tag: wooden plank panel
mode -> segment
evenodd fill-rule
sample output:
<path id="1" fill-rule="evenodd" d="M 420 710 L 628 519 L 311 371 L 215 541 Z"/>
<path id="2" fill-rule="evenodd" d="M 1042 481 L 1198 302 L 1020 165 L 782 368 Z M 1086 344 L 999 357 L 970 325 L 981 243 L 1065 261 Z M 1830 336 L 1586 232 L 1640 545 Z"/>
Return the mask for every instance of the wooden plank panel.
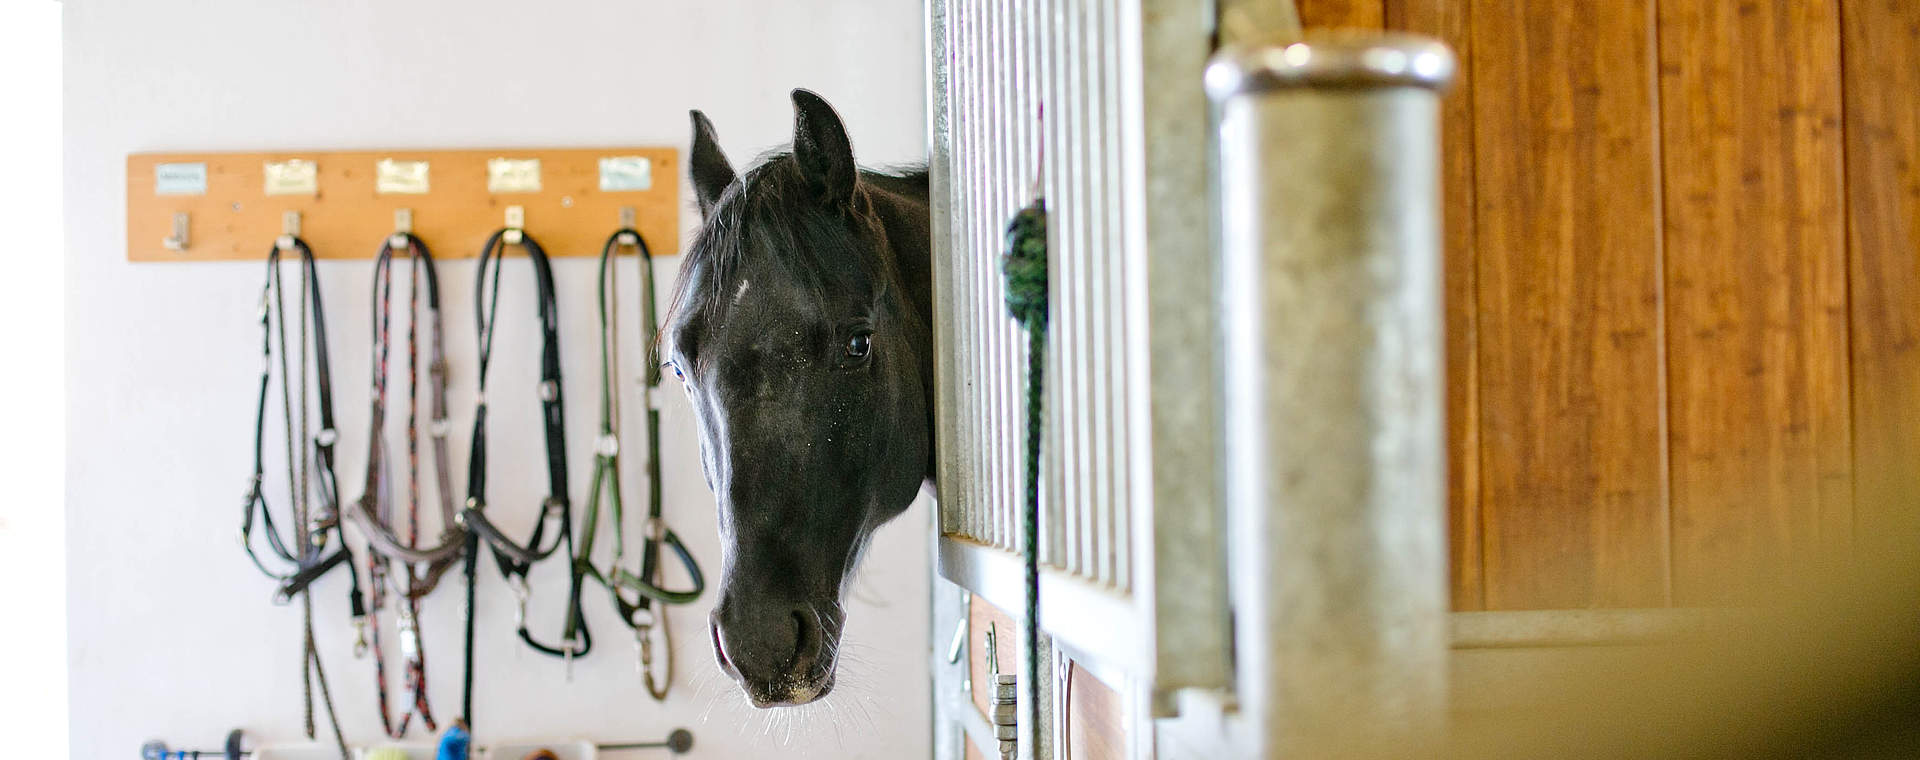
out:
<path id="1" fill-rule="evenodd" d="M 1460 66 L 1454 87 L 1443 96 L 1441 114 L 1445 324 L 1447 373 L 1448 501 L 1451 595 L 1454 610 L 1484 610 L 1481 508 L 1479 480 L 1479 422 L 1476 342 L 1477 338 L 1474 155 L 1471 10 L 1466 0 L 1387 0 L 1386 18 L 1389 28 L 1436 37 L 1453 48 Z"/>
<path id="2" fill-rule="evenodd" d="M 372 258 L 393 227 L 395 209 L 412 208 L 415 233 L 441 258 L 474 258 L 490 233 L 503 226 L 505 207 L 518 204 L 525 209 L 525 228 L 551 256 L 598 256 L 605 239 L 617 228 L 620 206 L 633 206 L 639 228 L 657 257 L 678 253 L 680 216 L 678 150 L 670 147 L 617 147 L 592 149 L 429 150 L 272 153 L 137 154 L 127 157 L 127 260 L 161 262 L 260 259 L 280 232 L 282 211 L 302 212 L 302 234 L 319 258 Z M 313 196 L 265 195 L 264 163 L 296 158 L 316 162 L 319 193 Z M 487 184 L 487 160 L 498 157 L 541 160 L 541 190 L 529 193 L 489 194 Z M 429 192 L 422 194 L 378 194 L 375 190 L 375 162 L 384 159 L 430 162 Z M 601 192 L 597 161 L 604 156 L 644 156 L 651 160 L 652 185 L 647 190 Z M 204 161 L 207 175 L 205 195 L 156 195 L 155 164 Z M 190 213 L 189 247 L 178 253 L 161 245 L 171 231 L 174 212 Z"/>
<path id="3" fill-rule="evenodd" d="M 1297 5 L 1301 26 L 1305 29 L 1333 28 L 1380 29 L 1384 27 L 1385 9 L 1383 0 L 1298 0 Z"/>
<path id="4" fill-rule="evenodd" d="M 1674 604 L 1694 605 L 1728 601 L 1736 591 L 1788 572 L 1795 559 L 1809 558 L 1821 539 L 1849 531 L 1851 505 L 1846 250 L 1844 231 L 1838 10 L 1831 2 L 1662 0 L 1658 12 L 1663 172 Z"/>
<path id="5" fill-rule="evenodd" d="M 1064 754 L 1067 760 L 1126 760 L 1129 722 L 1124 703 L 1119 694 L 1077 663 L 1072 663 L 1068 674 L 1067 693 L 1066 750 Z"/>
<path id="6" fill-rule="evenodd" d="M 1851 287 L 1851 355 L 1855 467 L 1858 491 L 1855 535 L 1860 538 L 1885 536 L 1897 509 L 1920 495 L 1920 364 L 1920 102 L 1920 4 L 1910 0 L 1843 0 L 1841 7 L 1844 47 L 1844 104 Z"/>
<path id="7" fill-rule="evenodd" d="M 1473 0 L 1471 37 L 1475 143 L 1480 433 L 1486 604 L 1491 609 L 1657 606 L 1667 603 L 1667 519 L 1663 489 L 1658 260 L 1651 25 L 1649 0 L 1630 0 L 1602 5 Z"/>

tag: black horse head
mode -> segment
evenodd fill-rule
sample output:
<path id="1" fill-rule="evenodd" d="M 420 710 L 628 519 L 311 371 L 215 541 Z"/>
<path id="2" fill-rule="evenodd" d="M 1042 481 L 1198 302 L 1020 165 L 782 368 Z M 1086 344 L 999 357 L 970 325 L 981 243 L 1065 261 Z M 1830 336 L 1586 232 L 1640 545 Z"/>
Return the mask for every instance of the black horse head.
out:
<path id="1" fill-rule="evenodd" d="M 694 138 L 689 165 L 704 223 L 682 266 L 663 336 L 662 356 L 687 390 L 697 417 L 704 473 L 717 501 L 724 562 L 719 597 L 710 621 L 718 662 L 758 707 L 804 704 L 831 691 L 844 615 L 840 599 L 874 530 L 906 509 L 932 471 L 932 363 L 927 182 L 925 171 L 899 176 L 858 170 L 844 126 L 827 102 L 809 91 L 795 90 L 795 132 L 790 151 L 771 155 L 738 176 L 720 150 L 708 119 L 693 111 Z"/>

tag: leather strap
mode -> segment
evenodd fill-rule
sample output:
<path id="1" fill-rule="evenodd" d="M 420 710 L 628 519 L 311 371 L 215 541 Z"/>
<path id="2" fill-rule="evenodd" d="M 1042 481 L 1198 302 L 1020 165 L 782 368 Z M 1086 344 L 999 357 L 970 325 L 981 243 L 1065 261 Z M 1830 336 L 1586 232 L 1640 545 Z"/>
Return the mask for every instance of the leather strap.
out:
<path id="1" fill-rule="evenodd" d="M 582 577 L 576 562 L 570 570 L 570 585 L 561 646 L 549 646 L 534 639 L 525 622 L 525 610 L 529 591 L 527 578 L 532 566 L 559 551 L 563 543 L 571 556 L 574 543 L 567 480 L 563 393 L 561 385 L 557 303 L 551 267 L 546 254 L 533 237 L 520 231 L 520 242 L 534 270 L 542 337 L 540 394 L 546 446 L 549 493 L 526 543 L 514 541 L 486 516 L 487 426 L 489 408 L 487 385 L 496 321 L 501 268 L 510 230 L 502 229 L 490 235 L 480 255 L 475 285 L 476 320 L 479 327 L 478 376 L 479 389 L 470 454 L 467 503 L 459 514 L 463 524 L 487 545 L 498 569 L 516 595 L 519 606 L 516 621 L 519 637 L 537 651 L 568 659 L 585 655 L 592 647 L 579 601 Z M 471 688 L 472 671 L 469 667 L 467 687 Z"/>

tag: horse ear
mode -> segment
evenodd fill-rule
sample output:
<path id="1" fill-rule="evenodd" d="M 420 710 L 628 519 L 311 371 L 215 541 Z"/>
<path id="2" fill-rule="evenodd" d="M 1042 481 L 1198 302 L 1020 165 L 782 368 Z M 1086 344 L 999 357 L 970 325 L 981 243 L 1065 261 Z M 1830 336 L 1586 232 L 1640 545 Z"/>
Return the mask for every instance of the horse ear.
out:
<path id="1" fill-rule="evenodd" d="M 841 121 L 830 105 L 815 93 L 802 89 L 791 92 L 795 110 L 795 130 L 793 140 L 793 155 L 810 187 L 818 198 L 830 204 L 850 201 L 856 181 L 856 171 L 850 143 Z"/>
<path id="2" fill-rule="evenodd" d="M 692 182 L 703 218 L 709 213 L 723 192 L 735 180 L 735 174 L 726 157 L 719 147 L 713 126 L 706 116 L 699 110 L 691 110 L 690 114 L 692 123 L 693 137 L 689 167 Z"/>

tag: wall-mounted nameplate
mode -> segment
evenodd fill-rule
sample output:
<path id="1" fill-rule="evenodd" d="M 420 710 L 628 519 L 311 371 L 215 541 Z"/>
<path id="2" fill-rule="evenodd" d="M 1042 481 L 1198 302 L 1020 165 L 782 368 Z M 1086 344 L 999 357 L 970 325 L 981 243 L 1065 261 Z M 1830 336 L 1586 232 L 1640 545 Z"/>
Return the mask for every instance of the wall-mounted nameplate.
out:
<path id="1" fill-rule="evenodd" d="M 379 194 L 427 194 L 430 190 L 430 162 L 421 160 L 405 160 L 381 159 L 375 165 L 375 192 Z"/>
<path id="2" fill-rule="evenodd" d="M 652 161 L 644 156 L 610 156 L 599 158 L 600 190 L 608 192 L 645 191 L 652 187 Z"/>
<path id="3" fill-rule="evenodd" d="M 153 193 L 157 195 L 204 195 L 207 190 L 207 165 L 202 162 L 172 162 L 154 164 L 154 176 Z"/>
<path id="4" fill-rule="evenodd" d="M 607 236 L 622 226 L 622 207 L 634 208 L 634 225 L 658 256 L 674 255 L 680 242 L 679 154 L 674 147 L 613 147 L 577 149 L 398 150 L 266 153 L 135 154 L 127 157 L 127 258 L 133 261 L 258 260 L 281 233 L 284 211 L 300 212 L 302 235 L 318 257 L 328 259 L 371 259 L 396 228 L 396 210 L 408 210 L 413 231 L 442 259 L 475 257 L 489 235 L 502 227 L 506 206 L 523 207 L 526 229 L 552 257 L 597 256 Z M 269 182 L 268 165 L 305 165 L 311 174 L 295 169 Z M 186 218 L 191 235 L 175 234 L 175 219 Z M 605 174 L 601 159 L 622 159 Z"/>
<path id="5" fill-rule="evenodd" d="M 489 193 L 503 194 L 508 193 L 537 193 L 541 191 L 541 165 L 539 159 L 526 159 L 492 158 L 487 163 L 488 178 L 487 185 Z"/>
<path id="6" fill-rule="evenodd" d="M 263 166 L 264 187 L 263 194 L 270 196 L 295 195 L 313 196 L 318 194 L 318 171 L 315 162 L 302 159 L 292 159 L 283 161 L 266 161 Z"/>

